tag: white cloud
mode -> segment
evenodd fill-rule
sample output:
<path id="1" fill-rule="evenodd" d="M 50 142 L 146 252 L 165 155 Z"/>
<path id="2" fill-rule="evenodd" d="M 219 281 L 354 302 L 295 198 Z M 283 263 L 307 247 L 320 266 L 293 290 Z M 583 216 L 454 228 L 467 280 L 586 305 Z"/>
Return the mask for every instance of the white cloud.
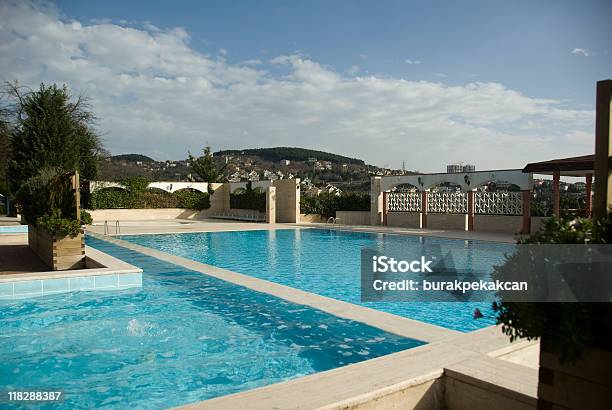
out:
<path id="1" fill-rule="evenodd" d="M 214 149 L 265 146 L 303 146 L 363 158 L 370 163 L 400 166 L 405 159 L 407 168 L 438 172 L 447 163 L 459 160 L 475 162 L 480 169 L 491 168 L 523 167 L 526 162 L 591 152 L 593 143 L 588 138 L 593 127 L 593 111 L 583 109 L 569 109 L 557 100 L 532 98 L 498 83 L 473 83 L 451 86 L 439 82 L 413 81 L 389 77 L 345 75 L 302 55 L 277 56 L 270 61 L 282 74 L 275 75 L 264 69 L 268 65 L 256 60 L 235 64 L 197 52 L 189 45 L 189 33 L 183 28 L 166 29 L 137 27 L 103 22 L 64 21 L 52 8 L 41 9 L 24 2 L 16 3 L 0 2 L 0 71 L 3 80 L 19 79 L 20 83 L 36 87 L 41 81 L 65 83 L 74 91 L 91 97 L 107 147 L 114 153 L 139 152 L 161 158 L 183 158 L 188 150 L 196 153 L 208 140 Z"/>
<path id="2" fill-rule="evenodd" d="M 418 60 L 414 60 L 406 59 L 405 62 L 406 64 L 413 65 L 419 65 L 423 63 L 422 61 Z"/>
<path id="3" fill-rule="evenodd" d="M 580 48 L 574 48 L 571 52 L 571 54 L 578 55 L 586 57 L 590 56 L 590 54 L 586 49 Z"/>
<path id="4" fill-rule="evenodd" d="M 263 64 L 262 60 L 258 59 L 248 59 L 250 60 L 246 60 L 239 63 L 241 65 L 254 66 Z"/>
<path id="5" fill-rule="evenodd" d="M 353 65 L 346 70 L 346 74 L 350 75 L 351 76 L 355 75 L 360 71 L 360 67 L 357 65 Z"/>

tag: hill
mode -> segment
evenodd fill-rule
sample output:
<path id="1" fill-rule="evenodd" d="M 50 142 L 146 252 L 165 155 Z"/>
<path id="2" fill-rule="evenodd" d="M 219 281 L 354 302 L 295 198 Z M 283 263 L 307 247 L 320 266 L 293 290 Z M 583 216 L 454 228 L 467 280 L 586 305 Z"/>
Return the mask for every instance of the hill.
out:
<path id="1" fill-rule="evenodd" d="M 147 156 L 140 154 L 119 154 L 121 155 L 117 155 L 110 157 L 114 161 L 122 161 L 135 162 L 139 161 L 146 162 L 155 162 L 155 160 Z"/>
<path id="2" fill-rule="evenodd" d="M 347 157 L 327 152 L 307 149 L 294 147 L 276 147 L 272 148 L 266 148 L 235 150 L 223 150 L 215 152 L 213 156 L 238 155 L 244 155 L 257 156 L 266 161 L 277 162 L 284 159 L 294 161 L 306 161 L 310 158 L 315 158 L 320 161 L 329 161 L 336 164 L 343 164 L 365 165 L 363 160 Z"/>

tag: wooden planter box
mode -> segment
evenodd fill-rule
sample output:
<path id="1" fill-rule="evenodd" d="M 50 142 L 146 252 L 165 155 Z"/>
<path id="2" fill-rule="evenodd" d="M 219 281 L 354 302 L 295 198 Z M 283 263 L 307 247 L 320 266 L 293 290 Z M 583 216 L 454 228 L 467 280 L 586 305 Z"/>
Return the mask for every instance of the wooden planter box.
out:
<path id="1" fill-rule="evenodd" d="M 44 229 L 29 225 L 28 240 L 29 246 L 51 270 L 59 270 L 80 269 L 85 268 L 85 247 L 83 231 L 74 236 L 57 237 L 52 235 Z"/>
<path id="2" fill-rule="evenodd" d="M 585 350 L 582 358 L 575 363 L 570 365 L 559 363 L 558 355 L 547 351 L 544 340 L 541 344 L 538 392 L 538 409 L 599 409 L 610 408 L 610 397 L 612 397 L 612 352 L 591 348 Z"/>

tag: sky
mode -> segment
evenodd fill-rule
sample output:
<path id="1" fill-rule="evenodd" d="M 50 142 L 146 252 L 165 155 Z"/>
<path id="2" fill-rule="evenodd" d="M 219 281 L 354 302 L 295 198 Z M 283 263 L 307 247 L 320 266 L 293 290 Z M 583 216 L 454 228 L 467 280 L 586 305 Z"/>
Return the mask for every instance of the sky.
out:
<path id="1" fill-rule="evenodd" d="M 90 98 L 106 148 L 112 153 L 143 153 L 157 159 L 181 159 L 209 144 L 213 150 L 279 146 L 299 146 L 360 158 L 371 164 L 400 168 L 404 160 L 407 169 L 425 172 L 443 172 L 447 163 L 474 163 L 478 169 L 522 168 L 527 162 L 592 153 L 594 140 L 594 94 L 596 81 L 612 77 L 612 1 L 527 1 L 505 2 L 477 1 L 171 1 L 37 2 L 0 0 L 0 79 L 34 87 L 43 82 L 67 84 L 74 95 L 82 94 Z"/>

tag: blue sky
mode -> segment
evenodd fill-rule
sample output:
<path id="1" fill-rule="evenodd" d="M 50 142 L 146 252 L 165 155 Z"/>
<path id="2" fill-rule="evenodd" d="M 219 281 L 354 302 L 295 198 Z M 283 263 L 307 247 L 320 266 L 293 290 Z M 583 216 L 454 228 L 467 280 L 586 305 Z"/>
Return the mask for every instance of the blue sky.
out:
<path id="1" fill-rule="evenodd" d="M 80 20 L 108 18 L 114 21 L 150 22 L 160 28 L 183 27 L 190 33 L 192 47 L 204 53 L 215 53 L 222 48 L 228 52 L 228 60 L 234 62 L 300 52 L 339 71 L 349 70 L 353 66 L 359 66 L 361 72 L 420 80 L 444 81 L 450 84 L 460 84 L 471 81 L 497 81 L 535 97 L 569 99 L 578 104 L 593 104 L 594 82 L 612 75 L 612 2 L 608 1 L 377 1 L 186 1 L 160 2 L 115 1 L 89 2 L 71 0 L 57 3 L 65 14 Z M 586 50 L 590 58 L 570 53 L 575 47 Z M 409 65 L 406 60 L 422 63 Z"/>
<path id="2" fill-rule="evenodd" d="M 0 68 L 3 78 L 34 86 L 42 81 L 63 83 L 91 98 L 107 148 L 113 153 L 140 152 L 159 158 L 181 158 L 208 143 L 215 149 L 286 145 L 320 149 L 362 158 L 371 163 L 399 167 L 404 159 L 409 169 L 440 171 L 448 161 L 474 162 L 479 169 L 522 167 L 526 162 L 592 152 L 595 81 L 612 77 L 611 23 L 612 3 L 608 1 L 541 1 L 507 2 L 475 1 L 282 1 L 180 1 L 166 2 L 108 1 L 100 2 L 60 1 L 50 4 L 6 1 L 0 5 Z"/>

